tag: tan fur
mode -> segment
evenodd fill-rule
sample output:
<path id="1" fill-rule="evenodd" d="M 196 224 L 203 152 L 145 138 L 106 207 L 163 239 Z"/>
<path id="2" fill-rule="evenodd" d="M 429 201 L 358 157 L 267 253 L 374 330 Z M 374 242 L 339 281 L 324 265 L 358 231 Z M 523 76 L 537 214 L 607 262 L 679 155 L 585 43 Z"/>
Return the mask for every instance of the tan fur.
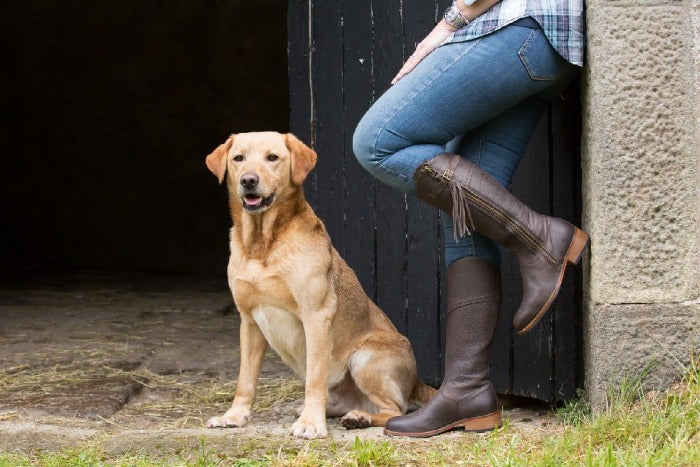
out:
<path id="1" fill-rule="evenodd" d="M 342 422 L 345 427 L 383 426 L 388 418 L 405 413 L 409 403 L 425 403 L 434 391 L 419 380 L 410 344 L 363 291 L 356 276 L 333 247 L 323 224 L 305 200 L 301 185 L 316 163 L 316 153 L 291 134 L 263 132 L 233 135 L 206 158 L 207 165 L 220 181 L 226 178 L 234 227 L 230 235 L 229 284 L 241 318 L 241 363 L 236 392 L 232 406 L 223 416 L 210 418 L 209 427 L 242 426 L 247 423 L 265 350 L 269 343 L 286 363 L 305 381 L 305 401 L 297 420 L 292 427 L 292 435 L 305 438 L 325 437 L 327 433 L 325 417 L 344 415 Z M 240 177 L 252 173 L 259 177 L 258 192 L 266 198 L 274 194 L 274 202 L 260 212 L 248 212 L 243 205 Z M 267 160 L 269 154 L 278 155 L 277 161 Z M 244 156 L 242 161 L 234 161 L 235 156 Z"/>

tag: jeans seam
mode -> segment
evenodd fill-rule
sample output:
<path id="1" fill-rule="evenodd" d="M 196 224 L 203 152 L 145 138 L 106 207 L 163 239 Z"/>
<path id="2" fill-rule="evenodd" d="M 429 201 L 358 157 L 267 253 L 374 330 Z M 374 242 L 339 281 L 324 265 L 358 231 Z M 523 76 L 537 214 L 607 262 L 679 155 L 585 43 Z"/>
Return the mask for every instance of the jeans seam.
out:
<path id="1" fill-rule="evenodd" d="M 466 50 L 441 70 L 427 83 L 419 89 L 412 93 L 410 97 L 404 101 L 402 105 L 395 110 L 390 117 L 386 119 L 384 123 L 378 130 L 371 146 L 375 148 L 380 135 L 387 127 L 394 117 L 414 99 L 418 94 L 424 90 L 446 71 L 473 49 L 480 41 L 480 39 L 475 39 L 473 45 Z M 381 165 L 385 168 L 380 160 L 377 165 Z M 385 160 L 390 156 L 382 158 Z M 409 178 L 404 176 L 407 180 Z"/>
<path id="2" fill-rule="evenodd" d="M 384 165 L 381 161 L 377 161 L 376 164 L 378 166 L 382 169 L 390 173 L 394 176 L 396 176 L 404 180 L 411 180 L 411 178 L 402 173 Z"/>

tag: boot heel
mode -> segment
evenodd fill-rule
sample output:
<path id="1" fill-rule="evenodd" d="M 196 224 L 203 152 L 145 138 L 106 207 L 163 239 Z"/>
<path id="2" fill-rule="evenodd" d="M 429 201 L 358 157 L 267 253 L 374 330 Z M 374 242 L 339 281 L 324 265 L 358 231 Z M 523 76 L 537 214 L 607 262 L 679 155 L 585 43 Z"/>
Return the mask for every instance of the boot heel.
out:
<path id="1" fill-rule="evenodd" d="M 489 431 L 494 429 L 500 426 L 500 411 L 499 411 L 480 417 L 472 418 L 464 421 L 464 427 L 465 431 Z"/>
<path id="2" fill-rule="evenodd" d="M 585 249 L 585 248 L 589 241 L 589 236 L 584 232 L 581 229 L 575 228 L 575 232 L 573 238 L 571 242 L 565 258 L 568 263 L 576 265 L 579 263 Z"/>

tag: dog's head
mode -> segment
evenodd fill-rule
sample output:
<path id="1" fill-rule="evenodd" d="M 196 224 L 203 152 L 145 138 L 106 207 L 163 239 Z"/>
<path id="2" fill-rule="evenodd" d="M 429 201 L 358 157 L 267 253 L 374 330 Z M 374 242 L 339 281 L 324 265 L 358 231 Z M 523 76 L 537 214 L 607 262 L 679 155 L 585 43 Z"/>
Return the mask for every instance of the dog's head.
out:
<path id="1" fill-rule="evenodd" d="M 278 199 L 282 199 L 299 188 L 316 164 L 317 154 L 292 134 L 282 134 L 275 132 L 255 132 L 249 133 L 233 134 L 206 157 L 206 165 L 221 183 L 226 178 L 229 192 L 240 200 L 244 209 L 251 214 L 265 211 Z"/>

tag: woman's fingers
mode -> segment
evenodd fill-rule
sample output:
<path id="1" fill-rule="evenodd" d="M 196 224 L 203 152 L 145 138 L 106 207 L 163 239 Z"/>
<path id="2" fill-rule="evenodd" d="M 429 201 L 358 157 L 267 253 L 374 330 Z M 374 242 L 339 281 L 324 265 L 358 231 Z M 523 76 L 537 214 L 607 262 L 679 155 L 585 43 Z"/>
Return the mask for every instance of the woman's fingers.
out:
<path id="1" fill-rule="evenodd" d="M 428 55 L 427 53 L 423 54 L 417 51 L 409 57 L 397 74 L 393 79 L 391 83 L 392 85 L 399 81 L 400 79 L 414 69 L 420 61 Z"/>
<path id="2" fill-rule="evenodd" d="M 417 47 L 415 52 L 408 58 L 391 83 L 393 85 L 412 70 L 427 56 L 445 40 L 456 29 L 449 25 L 443 20 L 435 26 L 435 27 Z"/>

